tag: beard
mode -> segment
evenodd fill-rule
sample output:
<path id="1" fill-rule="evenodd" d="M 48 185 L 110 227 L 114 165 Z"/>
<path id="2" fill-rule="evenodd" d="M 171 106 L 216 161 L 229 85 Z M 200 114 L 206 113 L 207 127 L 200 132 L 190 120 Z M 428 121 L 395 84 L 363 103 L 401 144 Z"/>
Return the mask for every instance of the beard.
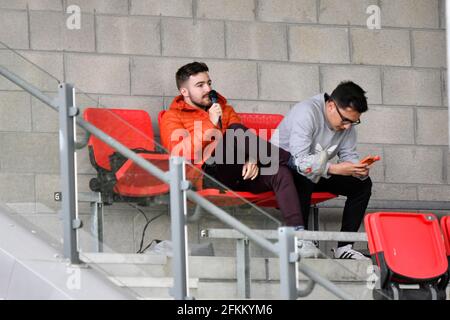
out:
<path id="1" fill-rule="evenodd" d="M 202 100 L 198 100 L 194 99 L 191 98 L 191 102 L 196 106 L 202 109 L 207 110 L 212 106 L 212 103 L 209 99 L 209 102 L 205 103 L 204 100 L 204 98 L 208 97 L 208 95 L 205 96 L 204 96 Z"/>

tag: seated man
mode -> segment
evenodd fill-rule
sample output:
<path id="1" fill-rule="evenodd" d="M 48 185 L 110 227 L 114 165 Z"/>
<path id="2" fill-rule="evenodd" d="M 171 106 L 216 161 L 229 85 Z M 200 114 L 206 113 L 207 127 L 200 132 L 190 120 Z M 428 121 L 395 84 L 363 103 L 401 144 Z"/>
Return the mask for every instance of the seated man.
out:
<path id="1" fill-rule="evenodd" d="M 183 156 L 202 166 L 203 170 L 228 188 L 237 191 L 248 191 L 254 193 L 259 193 L 272 190 L 274 192 L 286 226 L 294 226 L 298 230 L 302 230 L 304 224 L 297 192 L 291 170 L 287 165 L 290 158 L 289 153 L 272 145 L 268 142 L 258 138 L 243 126 L 238 116 L 223 96 L 217 93 L 217 103 L 212 103 L 210 96 L 212 90 L 208 67 L 204 63 L 194 62 L 181 67 L 176 74 L 176 81 L 180 94 L 173 101 L 169 109 L 163 116 L 160 129 L 162 144 L 174 155 Z M 304 256 L 318 256 L 318 251 L 310 241 L 301 241 L 300 253 Z M 269 152 L 269 161 L 265 161 L 261 155 L 263 148 Z M 244 139 L 239 139 L 239 133 L 244 134 Z"/>
<path id="2" fill-rule="evenodd" d="M 354 126 L 360 123 L 361 114 L 368 110 L 367 101 L 364 90 L 353 82 L 343 82 L 330 94 L 320 94 L 298 104 L 293 107 L 282 121 L 271 140 L 292 155 L 289 166 L 298 173 L 295 177 L 302 210 L 306 210 L 310 207 L 311 194 L 315 191 L 329 192 L 347 197 L 343 214 L 341 231 L 352 232 L 357 232 L 362 222 L 371 194 L 372 182 L 368 175 L 369 171 L 368 165 L 359 163 L 359 156 L 356 150 L 357 139 Z M 367 259 L 361 253 L 352 249 L 353 243 L 339 242 L 337 249 L 333 249 L 335 258 L 352 259 Z M 339 159 L 337 165 L 328 161 L 337 155 Z M 307 216 L 305 215 L 305 222 L 307 227 Z"/>

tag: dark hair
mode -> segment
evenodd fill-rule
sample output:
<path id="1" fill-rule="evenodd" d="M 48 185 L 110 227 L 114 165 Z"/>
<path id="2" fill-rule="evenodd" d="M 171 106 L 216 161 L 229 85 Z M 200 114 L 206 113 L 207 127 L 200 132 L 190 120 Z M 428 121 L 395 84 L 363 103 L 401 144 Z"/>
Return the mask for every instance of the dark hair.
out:
<path id="1" fill-rule="evenodd" d="M 366 93 L 360 86 L 351 81 L 342 81 L 331 94 L 331 99 L 335 101 L 340 107 L 344 108 L 349 107 L 356 111 L 360 113 L 366 112 L 368 110 Z"/>
<path id="2" fill-rule="evenodd" d="M 181 85 L 186 81 L 188 80 L 191 75 L 195 75 L 202 72 L 208 72 L 209 70 L 206 64 L 202 62 L 193 62 L 188 64 L 187 64 L 178 69 L 176 73 L 176 80 L 177 88 L 180 89 Z"/>

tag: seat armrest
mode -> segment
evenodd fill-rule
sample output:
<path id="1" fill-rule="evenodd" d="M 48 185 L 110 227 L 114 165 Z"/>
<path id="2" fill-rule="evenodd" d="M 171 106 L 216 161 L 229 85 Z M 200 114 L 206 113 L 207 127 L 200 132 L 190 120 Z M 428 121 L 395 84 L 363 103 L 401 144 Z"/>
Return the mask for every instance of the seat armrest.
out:
<path id="1" fill-rule="evenodd" d="M 170 157 L 170 155 L 166 154 L 154 154 L 140 153 L 139 156 L 147 160 L 159 168 L 164 171 L 167 171 L 169 166 L 168 161 Z M 133 160 L 129 159 L 127 159 L 127 160 L 122 166 L 116 173 L 115 175 L 117 180 L 119 180 L 127 174 L 127 173 L 133 166 L 135 164 Z"/>

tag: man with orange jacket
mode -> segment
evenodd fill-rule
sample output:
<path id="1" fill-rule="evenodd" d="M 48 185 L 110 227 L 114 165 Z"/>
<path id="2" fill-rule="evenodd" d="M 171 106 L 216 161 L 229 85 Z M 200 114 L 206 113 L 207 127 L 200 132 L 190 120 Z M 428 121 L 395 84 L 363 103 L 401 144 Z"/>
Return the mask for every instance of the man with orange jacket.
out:
<path id="1" fill-rule="evenodd" d="M 281 212 L 286 225 L 295 227 L 297 231 L 305 228 L 299 200 L 292 173 L 288 166 L 290 153 L 263 140 L 250 133 L 246 127 L 242 125 L 239 117 L 223 96 L 217 93 L 217 103 L 213 103 L 210 97 L 212 89 L 207 65 L 199 62 L 194 62 L 183 66 L 176 72 L 176 83 L 181 95 L 175 97 L 169 109 L 163 116 L 160 129 L 162 142 L 172 155 L 183 156 L 202 166 L 205 172 L 230 189 L 237 191 L 248 191 L 254 193 L 274 191 Z M 299 245 L 301 254 L 305 257 L 318 255 L 318 250 L 311 241 L 301 241 Z M 262 163 L 260 152 L 265 143 L 265 148 L 270 154 L 270 163 Z M 241 144 L 234 134 L 240 131 L 248 137 Z M 268 165 L 272 166 L 275 161 L 278 168 L 275 172 L 265 171 Z M 256 143 L 259 148 L 254 148 Z"/>

